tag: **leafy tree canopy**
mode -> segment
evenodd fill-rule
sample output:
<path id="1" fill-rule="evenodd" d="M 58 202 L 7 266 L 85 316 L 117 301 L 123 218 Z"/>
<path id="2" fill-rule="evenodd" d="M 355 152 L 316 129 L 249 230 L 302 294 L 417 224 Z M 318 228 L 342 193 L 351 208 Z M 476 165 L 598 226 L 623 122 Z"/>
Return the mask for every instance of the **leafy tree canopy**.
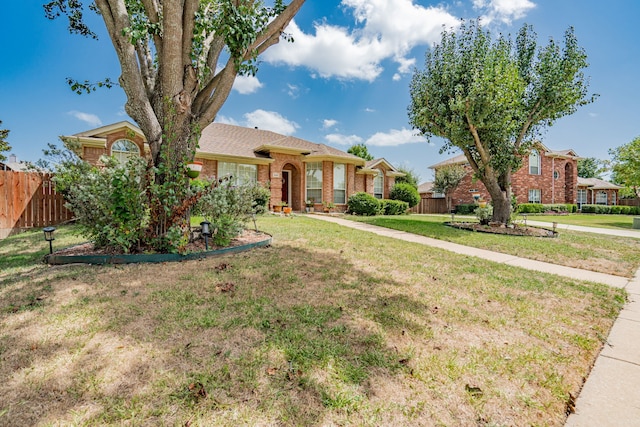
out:
<path id="1" fill-rule="evenodd" d="M 10 131 L 6 129 L 1 129 L 0 127 L 0 161 L 6 161 L 7 158 L 3 153 L 11 150 L 11 147 L 6 139 L 7 139 Z M 2 126 L 2 122 L 0 119 L 0 126 Z"/>
<path id="2" fill-rule="evenodd" d="M 349 153 L 358 157 L 362 158 L 367 161 L 373 160 L 375 158 L 369 153 L 368 148 L 365 143 L 359 143 L 351 146 L 347 151 Z"/>
<path id="3" fill-rule="evenodd" d="M 406 183 L 411 185 L 417 189 L 419 185 L 420 176 L 416 172 L 414 169 L 407 167 L 401 167 L 403 166 L 397 168 L 398 171 L 404 173 L 404 176 L 399 176 L 395 178 L 395 183 Z"/>
<path id="4" fill-rule="evenodd" d="M 577 164 L 578 172 L 578 176 L 584 178 L 595 178 L 602 179 L 602 174 L 608 170 L 608 161 L 598 159 L 593 157 L 579 159 Z"/>
<path id="5" fill-rule="evenodd" d="M 460 165 L 455 164 L 453 165 L 447 165 L 436 170 L 433 191 L 445 194 L 448 210 L 452 210 L 451 203 L 451 195 L 460 184 L 467 173 L 464 167 Z"/>
<path id="6" fill-rule="evenodd" d="M 637 197 L 640 197 L 640 136 L 626 144 L 609 151 L 609 153 L 612 157 L 612 177 L 614 182 L 620 185 L 626 186 L 634 191 Z"/>
<path id="7" fill-rule="evenodd" d="M 457 31 L 443 31 L 440 43 L 426 53 L 424 69 L 415 71 L 410 87 L 411 103 L 408 109 L 410 123 L 426 137 L 437 136 L 446 139 L 441 152 L 461 149 L 475 173 L 484 184 L 491 196 L 494 208 L 492 220 L 506 223 L 510 220 L 511 198 L 511 173 L 521 166 L 522 160 L 544 129 L 562 117 L 574 113 L 578 107 L 592 102 L 596 96 L 587 94 L 588 82 L 583 73 L 588 64 L 585 52 L 578 45 L 573 28 L 566 30 L 563 47 L 551 39 L 546 46 L 538 48 L 537 37 L 531 26 L 523 25 L 515 41 L 503 35 L 494 40 L 489 32 L 482 29 L 477 21 L 465 22 Z"/>

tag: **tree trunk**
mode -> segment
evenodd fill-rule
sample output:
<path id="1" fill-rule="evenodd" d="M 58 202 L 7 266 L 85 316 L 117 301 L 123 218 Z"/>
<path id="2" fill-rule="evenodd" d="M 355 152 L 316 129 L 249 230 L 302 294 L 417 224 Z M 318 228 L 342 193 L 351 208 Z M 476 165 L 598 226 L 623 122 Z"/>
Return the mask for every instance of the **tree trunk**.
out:
<path id="1" fill-rule="evenodd" d="M 492 221 L 501 223 L 506 225 L 510 222 L 511 214 L 511 194 L 510 171 L 506 171 L 501 177 L 497 176 L 493 173 L 484 173 L 481 179 L 491 197 L 493 209 Z"/>

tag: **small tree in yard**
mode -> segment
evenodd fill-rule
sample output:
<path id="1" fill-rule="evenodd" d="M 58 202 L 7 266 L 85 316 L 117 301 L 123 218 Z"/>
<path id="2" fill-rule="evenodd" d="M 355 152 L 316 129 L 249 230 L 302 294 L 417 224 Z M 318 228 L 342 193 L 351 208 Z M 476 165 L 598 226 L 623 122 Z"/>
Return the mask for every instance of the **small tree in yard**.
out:
<path id="1" fill-rule="evenodd" d="M 389 196 L 390 200 L 398 200 L 403 201 L 407 203 L 409 208 L 416 206 L 420 201 L 420 196 L 416 188 L 410 184 L 406 183 L 396 183 L 391 190 Z"/>
<path id="2" fill-rule="evenodd" d="M 175 235 L 188 236 L 188 220 L 184 214 L 198 200 L 188 193 L 188 179 L 185 173 L 186 163 L 193 159 L 202 129 L 213 121 L 229 95 L 237 74 L 256 74 L 258 56 L 281 39 L 287 25 L 303 5 L 304 0 L 293 0 L 286 6 L 283 0 L 275 0 L 272 7 L 266 7 L 261 1 L 247 0 L 95 0 L 88 3 L 88 9 L 98 13 L 105 25 L 121 66 L 119 82 L 127 97 L 125 111 L 138 125 L 146 137 L 150 150 L 150 159 L 141 189 L 150 212 L 150 222 L 144 225 L 143 244 L 164 251 L 170 243 L 180 244 L 185 239 L 174 239 Z M 96 34 L 85 24 L 82 14 L 88 12 L 81 0 L 53 0 L 45 4 L 45 14 L 50 20 L 65 14 L 68 18 L 70 32 L 94 38 Z M 96 83 L 84 82 L 68 79 L 71 89 L 79 93 L 92 91 L 101 86 L 111 87 L 114 83 L 111 79 Z"/>
<path id="3" fill-rule="evenodd" d="M 404 176 L 398 176 L 394 179 L 396 184 L 401 183 L 407 183 L 411 185 L 416 189 L 418 189 L 420 178 L 418 174 L 412 168 L 406 167 L 397 167 L 398 172 L 404 173 Z"/>
<path id="4" fill-rule="evenodd" d="M 602 174 L 608 170 L 609 165 L 608 161 L 598 159 L 593 157 L 579 159 L 577 164 L 578 176 L 582 178 L 595 178 L 602 179 Z"/>
<path id="5" fill-rule="evenodd" d="M 635 195 L 635 197 L 640 197 L 640 135 L 627 144 L 621 146 L 608 151 L 612 157 L 612 177 L 614 182 L 625 187 L 633 191 L 626 191 Z"/>
<path id="6" fill-rule="evenodd" d="M 460 165 L 448 165 L 436 170 L 433 191 L 445 194 L 445 197 L 448 211 L 452 211 L 451 200 L 451 195 L 460 184 L 466 174 L 466 171 L 464 167 Z"/>
<path id="7" fill-rule="evenodd" d="M 367 161 L 373 160 L 375 158 L 369 153 L 368 148 L 365 143 L 361 143 L 357 144 L 354 144 L 346 151 L 350 154 L 354 155 L 363 159 Z"/>
<path id="8" fill-rule="evenodd" d="M 509 223 L 511 210 L 511 175 L 521 167 L 523 156 L 528 154 L 542 130 L 564 116 L 574 113 L 578 107 L 593 102 L 594 96 L 587 96 L 588 83 L 582 71 L 588 65 L 584 50 L 579 47 L 572 27 L 566 30 L 563 49 L 552 39 L 545 47 L 537 48 L 536 35 L 530 26 L 523 26 L 514 44 L 511 39 L 501 36 L 495 42 L 489 33 L 483 30 L 477 21 L 462 24 L 458 32 L 444 30 L 440 44 L 427 52 L 424 70 L 415 71 L 410 87 L 411 103 L 408 109 L 410 123 L 426 137 L 439 136 L 446 140 L 441 152 L 457 148 L 462 150 L 475 175 L 485 186 L 491 197 L 493 206 L 493 222 Z"/>
<path id="9" fill-rule="evenodd" d="M 8 137 L 10 131 L 6 129 L 0 129 L 0 161 L 4 161 L 8 158 L 2 153 L 11 150 L 11 146 L 9 144 L 6 140 Z M 2 125 L 2 121 L 0 119 L 0 126 Z"/>

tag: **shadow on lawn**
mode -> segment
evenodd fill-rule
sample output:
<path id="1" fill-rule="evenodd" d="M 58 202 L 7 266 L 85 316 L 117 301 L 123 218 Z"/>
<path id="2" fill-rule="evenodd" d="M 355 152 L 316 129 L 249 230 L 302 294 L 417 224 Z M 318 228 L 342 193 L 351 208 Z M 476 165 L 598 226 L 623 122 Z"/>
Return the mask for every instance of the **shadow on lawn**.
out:
<path id="1" fill-rule="evenodd" d="M 321 424 L 359 410 L 370 395 L 370 380 L 404 375 L 408 356 L 389 345 L 384 336 L 402 329 L 421 330 L 411 318 L 423 316 L 428 307 L 402 296 L 381 295 L 370 285 L 380 280 L 364 273 L 338 255 L 314 252 L 287 244 L 237 255 L 173 264 L 74 268 L 74 274 L 63 274 L 50 280 L 51 291 L 38 308 L 27 312 L 2 311 L 0 394 L 7 397 L 0 405 L 0 425 L 27 425 L 58 421 L 86 423 L 202 424 L 231 422 L 236 416 L 248 417 L 246 422 L 306 425 Z M 28 298 L 29 284 L 10 281 L 7 286 L 16 286 L 16 299 Z M 42 282 L 48 271 L 37 271 L 28 280 Z M 386 286 L 403 286 L 393 281 L 385 281 Z"/>

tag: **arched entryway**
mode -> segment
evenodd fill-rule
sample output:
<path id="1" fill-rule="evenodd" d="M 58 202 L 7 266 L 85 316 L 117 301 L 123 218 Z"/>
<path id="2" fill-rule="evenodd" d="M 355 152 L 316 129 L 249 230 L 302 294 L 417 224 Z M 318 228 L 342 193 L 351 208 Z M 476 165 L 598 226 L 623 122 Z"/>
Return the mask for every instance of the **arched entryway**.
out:
<path id="1" fill-rule="evenodd" d="M 302 196 L 302 186 L 301 171 L 295 164 L 288 163 L 283 166 L 281 174 L 282 180 L 282 184 L 281 193 L 282 191 L 281 200 L 284 202 L 295 211 L 300 211 L 303 209 Z"/>
<path id="2" fill-rule="evenodd" d="M 575 195 L 576 189 L 575 187 L 577 183 L 574 179 L 574 170 L 573 166 L 569 161 L 565 165 L 565 169 L 564 173 L 565 177 L 565 203 L 573 204 L 577 200 Z"/>

